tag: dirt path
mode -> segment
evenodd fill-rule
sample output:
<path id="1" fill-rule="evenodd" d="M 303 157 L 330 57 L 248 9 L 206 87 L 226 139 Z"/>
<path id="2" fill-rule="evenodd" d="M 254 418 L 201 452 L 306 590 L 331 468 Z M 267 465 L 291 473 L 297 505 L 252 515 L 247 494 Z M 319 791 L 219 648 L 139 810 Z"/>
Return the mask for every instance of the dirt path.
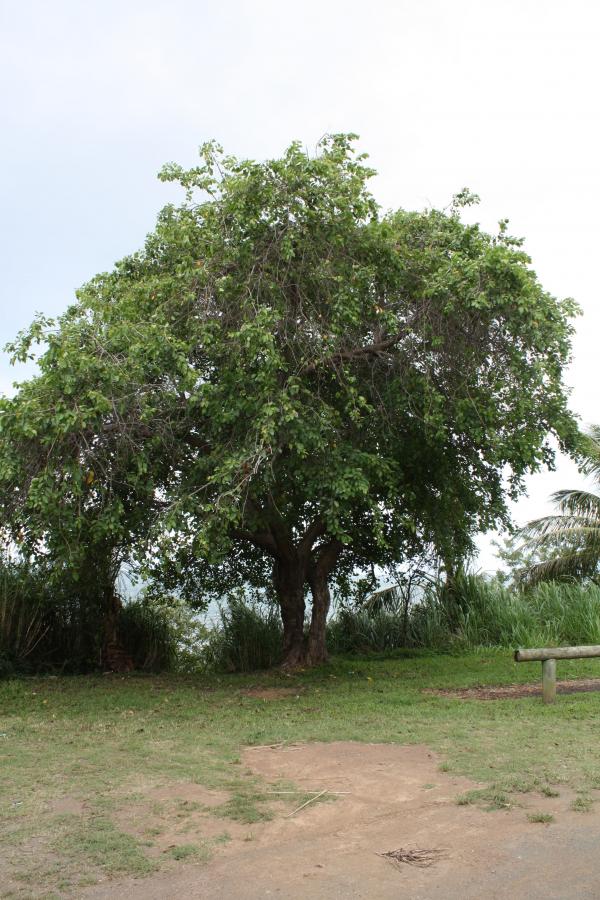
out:
<path id="1" fill-rule="evenodd" d="M 286 779 L 307 790 L 339 792 L 332 801 L 314 803 L 290 817 L 280 816 L 270 822 L 230 829 L 233 837 L 206 866 L 184 866 L 175 871 L 138 881 L 107 882 L 88 890 L 82 896 L 104 900 L 126 897 L 135 900 L 162 900 L 166 898 L 214 900 L 256 900 L 269 897 L 291 900 L 349 898 L 428 900 L 476 900 L 521 896 L 531 900 L 564 900 L 600 897 L 600 868 L 597 864 L 600 835 L 600 813 L 580 813 L 569 810 L 572 795 L 563 789 L 556 799 L 529 794 L 516 796 L 522 807 L 490 812 L 471 806 L 457 806 L 455 796 L 477 785 L 439 772 L 437 757 L 422 746 L 375 745 L 337 742 L 245 751 L 244 764 L 270 782 Z M 378 854 L 400 848 L 444 851 L 431 867 L 396 866 Z M 526 817 L 531 811 L 552 813 L 557 819 L 552 825 L 532 824 Z M 198 825 L 199 835 L 214 827 L 206 818 Z"/>
<path id="2" fill-rule="evenodd" d="M 525 684 L 515 684 L 492 687 L 488 686 L 459 689 L 428 689 L 424 692 L 432 695 L 462 699 L 489 700 L 516 699 L 527 697 L 542 697 L 541 681 Z M 558 694 L 565 694 L 586 693 L 600 691 L 600 679 L 596 678 L 589 679 L 567 680 L 559 680 L 556 684 Z"/>

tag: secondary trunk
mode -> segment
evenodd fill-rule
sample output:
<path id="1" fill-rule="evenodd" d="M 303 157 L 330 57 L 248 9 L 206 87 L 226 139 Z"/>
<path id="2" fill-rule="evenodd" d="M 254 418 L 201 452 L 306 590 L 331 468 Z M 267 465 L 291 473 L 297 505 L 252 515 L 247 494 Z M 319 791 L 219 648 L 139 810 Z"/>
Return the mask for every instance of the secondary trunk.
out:
<path id="1" fill-rule="evenodd" d="M 326 627 L 327 617 L 330 605 L 330 593 L 326 575 L 317 574 L 312 576 L 310 580 L 310 585 L 312 597 L 312 612 L 306 654 L 306 662 L 310 665 L 317 665 L 327 660 L 326 634 Z"/>
<path id="2" fill-rule="evenodd" d="M 280 607 L 284 633 L 283 640 L 283 665 L 287 667 L 294 667 L 305 664 L 306 652 L 304 633 L 304 621 L 305 603 L 304 598 L 305 568 L 298 560 L 284 561 L 277 560 L 274 565 L 273 580 Z"/>

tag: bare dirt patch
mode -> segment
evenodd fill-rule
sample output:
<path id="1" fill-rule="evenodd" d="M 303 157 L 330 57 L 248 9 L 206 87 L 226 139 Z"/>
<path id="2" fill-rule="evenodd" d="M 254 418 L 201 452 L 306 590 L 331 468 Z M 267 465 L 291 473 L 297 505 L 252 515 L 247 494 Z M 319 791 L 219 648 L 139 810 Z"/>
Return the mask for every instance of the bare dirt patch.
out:
<path id="1" fill-rule="evenodd" d="M 193 782 L 175 782 L 151 788 L 144 792 L 143 799 L 122 807 L 115 816 L 119 829 L 146 844 L 148 855 L 152 858 L 158 858 L 180 846 L 194 847 L 204 854 L 209 855 L 215 842 L 227 842 L 235 837 L 242 839 L 247 831 L 240 823 L 225 821 L 214 812 L 231 798 L 227 791 L 209 789 Z"/>
<path id="2" fill-rule="evenodd" d="M 50 801 L 50 810 L 53 814 L 60 815 L 73 815 L 82 816 L 85 810 L 85 802 L 79 799 L 67 796 Z"/>
<path id="3" fill-rule="evenodd" d="M 228 841 L 215 846 L 211 860 L 203 865 L 183 865 L 173 871 L 144 879 L 105 883 L 89 890 L 82 896 L 115 900 L 123 896 L 137 900 L 162 900 L 166 897 L 241 900 L 276 897 L 288 900 L 346 898 L 433 900 L 503 898 L 517 894 L 531 898 L 600 897 L 600 877 L 593 862 L 600 831 L 600 815 L 594 811 L 583 816 L 569 809 L 570 794 L 550 798 L 532 794 L 520 795 L 511 808 L 488 812 L 474 805 L 457 806 L 455 797 L 480 785 L 439 771 L 439 758 L 425 746 L 331 742 L 246 749 L 243 763 L 266 782 L 265 792 L 272 790 L 276 810 L 281 784 L 292 782 L 301 793 L 328 791 L 329 802 L 314 802 L 291 816 L 281 806 L 275 819 L 246 826 L 227 822 Z M 556 824 L 534 824 L 526 818 L 533 811 L 553 814 Z M 397 861 L 403 857 L 417 859 L 425 850 L 433 864 L 422 868 Z M 203 809 L 201 826 L 206 836 L 216 821 L 208 811 Z M 182 840 L 179 832 L 170 840 Z"/>
<path id="4" fill-rule="evenodd" d="M 186 804 L 200 804 L 204 807 L 216 807 L 225 802 L 229 797 L 228 792 L 209 789 L 202 785 L 192 782 L 182 781 L 184 782 L 174 782 L 152 788 L 146 794 L 149 801 L 168 802 L 174 801 Z"/>
<path id="5" fill-rule="evenodd" d="M 269 701 L 283 699 L 299 696 L 303 690 L 292 687 L 268 688 L 258 687 L 258 686 L 241 691 L 242 696 Z"/>
<path id="6" fill-rule="evenodd" d="M 504 685 L 495 687 L 486 686 L 461 689 L 427 689 L 423 692 L 436 696 L 451 697 L 459 699 L 493 700 L 508 699 L 516 699 L 533 696 L 541 696 L 541 681 L 533 683 Z M 557 693 L 570 694 L 600 691 L 600 677 L 591 679 L 582 679 L 575 681 L 557 681 Z"/>

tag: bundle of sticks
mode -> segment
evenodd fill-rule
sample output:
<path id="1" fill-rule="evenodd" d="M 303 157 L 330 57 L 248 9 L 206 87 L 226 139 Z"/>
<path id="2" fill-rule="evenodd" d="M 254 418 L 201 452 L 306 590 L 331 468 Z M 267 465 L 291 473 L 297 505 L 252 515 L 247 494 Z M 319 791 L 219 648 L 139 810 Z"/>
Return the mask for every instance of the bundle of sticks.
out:
<path id="1" fill-rule="evenodd" d="M 399 866 L 403 863 L 423 868 L 430 867 L 438 859 L 444 855 L 446 851 L 442 849 L 408 849 L 401 848 L 394 850 L 376 854 L 387 859 L 395 865 Z"/>

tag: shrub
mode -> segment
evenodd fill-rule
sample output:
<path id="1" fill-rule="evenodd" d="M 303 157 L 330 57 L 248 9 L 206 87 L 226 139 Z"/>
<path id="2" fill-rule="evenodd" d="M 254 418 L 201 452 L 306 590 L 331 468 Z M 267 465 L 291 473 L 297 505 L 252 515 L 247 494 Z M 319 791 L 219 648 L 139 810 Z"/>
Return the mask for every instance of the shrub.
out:
<path id="1" fill-rule="evenodd" d="M 202 667 L 201 655 L 207 632 L 195 613 L 181 601 L 173 597 L 158 597 L 143 593 L 140 597 L 125 604 L 119 618 L 119 633 L 125 650 L 131 656 L 136 669 L 147 671 L 175 671 L 192 672 Z"/>
<path id="2" fill-rule="evenodd" d="M 0 558 L 0 677 L 18 673 L 41 672 L 66 672 L 75 673 L 91 671 L 100 667 L 104 626 L 101 608 L 85 592 L 85 586 L 66 577 L 50 579 L 44 570 Z M 136 667 L 143 670 L 190 669 L 194 660 L 198 664 L 201 625 L 194 621 L 194 615 L 181 603 L 170 598 L 157 601 L 142 597 L 124 605 L 119 618 L 119 633 L 125 650 L 132 658 Z"/>

